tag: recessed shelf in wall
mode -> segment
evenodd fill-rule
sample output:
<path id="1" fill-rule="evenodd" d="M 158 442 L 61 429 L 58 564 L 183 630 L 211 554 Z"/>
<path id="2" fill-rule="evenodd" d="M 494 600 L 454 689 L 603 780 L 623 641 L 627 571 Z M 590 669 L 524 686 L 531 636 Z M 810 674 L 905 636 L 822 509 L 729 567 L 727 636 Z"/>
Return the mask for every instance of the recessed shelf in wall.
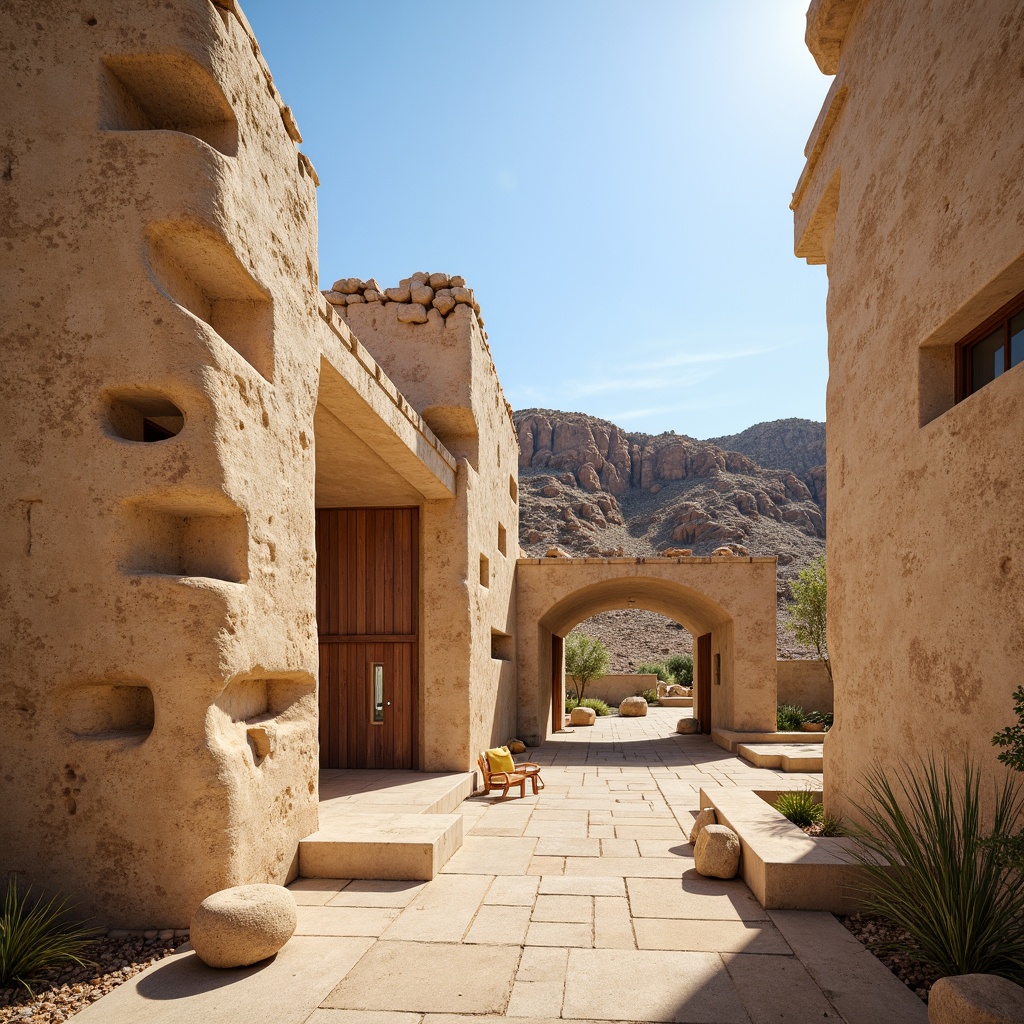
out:
<path id="1" fill-rule="evenodd" d="M 273 381 L 274 369 L 272 300 L 268 291 L 255 280 L 226 241 L 209 226 L 197 221 L 166 221 L 152 224 L 147 229 L 150 268 L 159 287 L 166 296 L 205 323 L 268 381 Z"/>
<path id="2" fill-rule="evenodd" d="M 122 570 L 131 575 L 153 574 L 180 577 L 203 577 L 244 584 L 248 577 L 248 529 L 244 512 L 222 495 L 192 494 L 179 496 L 132 501 L 127 504 L 122 534 L 127 545 Z"/>
<path id="3" fill-rule="evenodd" d="M 112 131 L 137 131 L 170 130 L 196 137 L 227 156 L 236 156 L 238 145 L 238 125 L 230 104 L 220 86 L 208 70 L 184 53 L 115 54 L 104 57 L 101 85 L 101 128 Z"/>
<path id="4" fill-rule="evenodd" d="M 64 725 L 78 738 L 97 740 L 119 740 L 142 743 L 153 730 L 155 718 L 155 708 L 152 690 L 144 682 L 126 679 L 82 683 L 62 692 L 59 713 Z"/>

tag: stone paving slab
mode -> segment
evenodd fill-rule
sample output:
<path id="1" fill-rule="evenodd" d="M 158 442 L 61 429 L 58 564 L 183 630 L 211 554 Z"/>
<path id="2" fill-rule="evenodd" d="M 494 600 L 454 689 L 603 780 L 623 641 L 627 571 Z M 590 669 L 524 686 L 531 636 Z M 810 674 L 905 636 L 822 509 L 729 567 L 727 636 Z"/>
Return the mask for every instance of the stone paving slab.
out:
<path id="1" fill-rule="evenodd" d="M 747 921 L 651 918 L 638 918 L 632 920 L 638 948 L 646 949 L 744 953 L 751 954 L 791 954 L 790 948 L 776 928 L 769 923 Z"/>
<path id="2" fill-rule="evenodd" d="M 459 1012 L 473 1014 L 502 1013 L 507 1005 L 520 955 L 519 946 L 497 946 L 382 941 L 375 944 L 321 1004 L 326 1007 L 358 1009 L 434 1012 Z"/>
<path id="3" fill-rule="evenodd" d="M 568 1019 L 580 1019 L 685 1022 L 689 1024 L 749 1024 L 749 1018 L 719 956 L 713 953 L 636 950 L 575 949 L 570 951 L 562 1016 Z"/>

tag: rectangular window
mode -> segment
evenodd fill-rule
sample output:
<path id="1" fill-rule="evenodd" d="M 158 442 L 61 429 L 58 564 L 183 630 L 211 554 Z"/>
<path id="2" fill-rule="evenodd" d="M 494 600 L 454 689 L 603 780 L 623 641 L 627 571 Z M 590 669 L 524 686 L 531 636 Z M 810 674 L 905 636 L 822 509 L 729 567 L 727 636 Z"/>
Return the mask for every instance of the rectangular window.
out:
<path id="1" fill-rule="evenodd" d="M 371 665 L 373 701 L 372 720 L 373 725 L 383 723 L 384 719 L 384 666 L 378 662 Z"/>
<path id="2" fill-rule="evenodd" d="M 958 401 L 976 392 L 1024 360 L 1024 295 L 1021 295 L 982 324 L 958 345 Z"/>

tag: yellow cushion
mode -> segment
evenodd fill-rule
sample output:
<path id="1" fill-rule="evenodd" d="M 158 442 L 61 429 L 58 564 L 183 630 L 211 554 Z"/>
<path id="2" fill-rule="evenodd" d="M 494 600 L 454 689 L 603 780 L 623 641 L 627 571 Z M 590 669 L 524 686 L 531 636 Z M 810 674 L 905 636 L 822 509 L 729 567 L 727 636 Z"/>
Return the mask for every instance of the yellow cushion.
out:
<path id="1" fill-rule="evenodd" d="M 511 754 L 507 746 L 502 746 L 486 750 L 486 756 L 489 766 L 491 772 L 515 772 L 515 767 L 514 762 Z"/>

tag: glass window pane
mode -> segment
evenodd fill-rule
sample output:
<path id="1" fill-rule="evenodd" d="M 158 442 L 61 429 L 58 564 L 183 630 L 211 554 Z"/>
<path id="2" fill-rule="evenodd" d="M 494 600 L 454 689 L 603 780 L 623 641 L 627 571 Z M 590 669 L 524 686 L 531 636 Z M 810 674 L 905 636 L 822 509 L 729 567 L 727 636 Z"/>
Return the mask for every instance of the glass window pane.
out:
<path id="1" fill-rule="evenodd" d="M 372 671 L 373 693 L 373 722 L 384 722 L 384 715 L 383 676 L 383 664 L 372 664 Z"/>
<path id="2" fill-rule="evenodd" d="M 1018 314 L 1010 320 L 1010 367 L 1014 366 L 1024 361 L 1024 312 Z"/>
<path id="3" fill-rule="evenodd" d="M 971 347 L 972 373 L 972 392 L 976 391 L 981 387 L 993 380 L 1003 372 L 1004 366 L 1004 332 L 1002 326 L 991 334 Z"/>

